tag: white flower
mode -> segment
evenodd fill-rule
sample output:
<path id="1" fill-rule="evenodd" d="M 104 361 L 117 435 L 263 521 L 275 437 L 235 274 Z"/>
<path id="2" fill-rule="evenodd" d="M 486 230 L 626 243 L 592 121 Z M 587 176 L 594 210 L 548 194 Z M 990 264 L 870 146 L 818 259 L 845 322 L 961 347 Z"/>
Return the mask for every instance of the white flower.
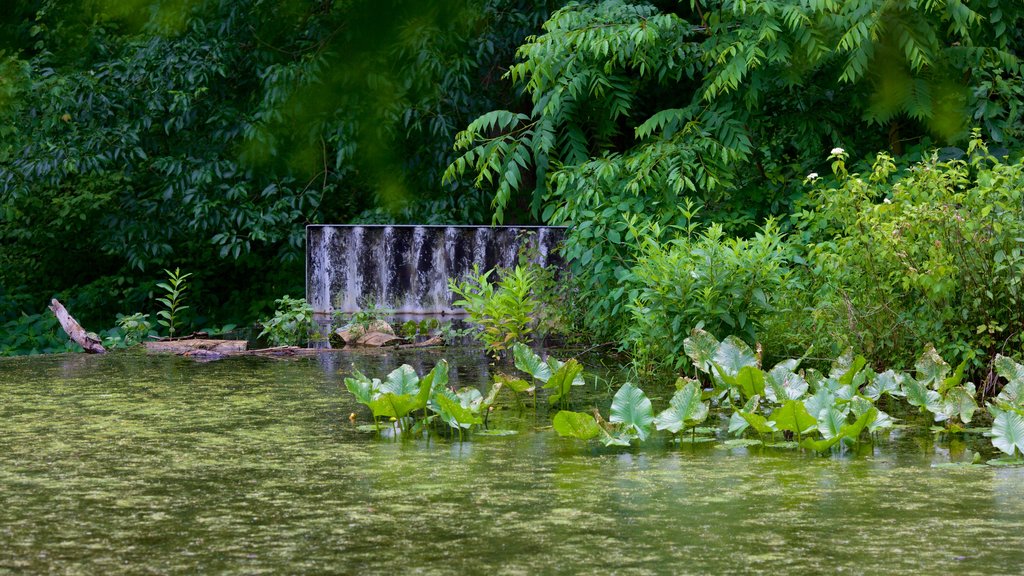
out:
<path id="1" fill-rule="evenodd" d="M 807 175 L 807 179 L 812 181 L 818 178 L 819 177 L 818 173 L 814 172 L 812 172 Z"/>
<path id="2" fill-rule="evenodd" d="M 885 198 L 883 201 L 883 203 L 887 204 L 891 204 L 892 203 L 890 199 L 889 198 Z"/>
<path id="3" fill-rule="evenodd" d="M 844 149 L 840 147 L 836 147 L 831 150 L 830 155 L 840 155 L 845 153 Z"/>

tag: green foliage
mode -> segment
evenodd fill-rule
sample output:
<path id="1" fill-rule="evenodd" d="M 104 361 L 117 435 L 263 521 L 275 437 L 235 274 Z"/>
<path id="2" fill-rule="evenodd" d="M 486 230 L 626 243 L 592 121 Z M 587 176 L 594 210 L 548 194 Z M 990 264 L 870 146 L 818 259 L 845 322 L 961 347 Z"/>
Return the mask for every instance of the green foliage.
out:
<path id="1" fill-rule="evenodd" d="M 496 221 L 504 220 L 505 211 L 528 206 L 533 216 L 551 224 L 572 224 L 563 252 L 581 288 L 586 329 L 600 339 L 630 340 L 626 308 L 636 300 L 639 289 L 628 277 L 646 258 L 640 249 L 650 241 L 662 247 L 700 220 L 719 223 L 729 233 L 748 237 L 764 216 L 785 214 L 804 193 L 798 183 L 821 166 L 820 151 L 841 142 L 861 150 L 891 147 L 899 153 L 908 141 L 927 149 L 934 138 L 944 143 L 964 143 L 970 123 L 980 121 L 994 141 L 1019 145 L 1020 35 L 1013 30 L 1024 14 L 1019 2 L 994 0 L 984 7 L 965 3 L 860 0 L 849 2 L 702 2 L 662 9 L 648 4 L 609 0 L 571 4 L 554 13 L 539 36 L 528 37 L 507 77 L 531 99 L 531 109 L 495 109 L 470 122 L 454 141 L 460 155 L 444 174 L 448 182 L 469 177 L 478 188 L 492 194 Z M 813 317 L 798 335 L 840 326 L 839 320 Z M 728 318 L 712 306 L 707 321 L 741 324 L 737 310 L 727 310 Z M 782 300 L 793 313 L 806 303 L 786 295 Z M 778 335 L 786 334 L 786 322 L 772 323 Z M 786 345 L 806 346 L 795 338 Z"/>
<path id="2" fill-rule="evenodd" d="M 682 433 L 685 429 L 696 427 L 706 419 L 709 413 L 708 404 L 701 401 L 701 389 L 698 382 L 690 380 L 684 383 L 681 378 L 677 383 L 678 389 L 670 400 L 669 407 L 657 415 L 654 420 L 656 430 L 667 430 L 672 433 Z"/>
<path id="3" fill-rule="evenodd" d="M 533 293 L 536 279 L 532 268 L 517 266 L 511 270 L 500 272 L 500 278 L 495 285 L 490 278 L 494 270 L 481 271 L 475 266 L 473 272 L 464 280 L 449 279 L 449 290 L 461 299 L 453 301 L 454 305 L 464 308 L 469 315 L 471 321 L 480 327 L 479 337 L 489 352 L 498 354 L 507 350 L 516 342 L 529 343 L 531 330 L 537 316 L 538 302 Z"/>
<path id="4" fill-rule="evenodd" d="M 803 329 L 816 331 L 825 349 L 854 345 L 874 357 L 897 363 L 908 361 L 926 342 L 934 342 L 938 355 L 963 357 L 973 372 L 1004 347 L 1024 350 L 1024 292 L 1022 286 L 1024 259 L 1024 162 L 1001 160 L 990 155 L 984 143 L 975 136 L 962 159 L 941 160 L 935 153 L 892 181 L 896 169 L 890 157 L 880 153 L 869 177 L 846 173 L 844 151 L 832 154 L 838 185 L 817 187 L 797 218 L 799 232 L 791 236 L 797 245 L 806 246 L 803 284 L 807 290 L 802 306 L 810 309 L 817 322 Z"/>
<path id="5" fill-rule="evenodd" d="M 308 339 L 313 327 L 313 309 L 303 298 L 293 299 L 286 295 L 275 301 L 277 308 L 274 317 L 261 321 L 263 329 L 259 335 L 260 338 L 266 337 L 268 342 L 275 346 L 292 345 L 301 345 Z"/>
<path id="6" fill-rule="evenodd" d="M 458 129 L 477 115 L 495 107 L 515 106 L 520 96 L 495 76 L 523 37 L 538 30 L 553 3 L 458 0 L 389 2 L 383 19 L 378 3 L 361 0 L 338 2 L 266 1 L 163 1 L 15 0 L 0 47 L 0 285 L 25 292 L 38 302 L 58 292 L 120 277 L 134 281 L 98 293 L 85 319 L 105 321 L 126 303 L 137 310 L 152 287 L 148 273 L 178 263 L 195 272 L 195 307 L 216 313 L 219 321 L 250 322 L 271 309 L 274 297 L 301 289 L 305 224 L 344 221 L 484 222 L 490 217 L 485 198 L 467 187 L 441 186 L 440 173 L 455 158 L 450 146 Z"/>
<path id="7" fill-rule="evenodd" d="M 781 237 L 775 224 L 771 221 L 751 239 L 727 238 L 722 227 L 713 224 L 699 234 L 688 234 L 663 243 L 648 236 L 642 242 L 636 264 L 623 280 L 635 287 L 636 297 L 626 306 L 630 314 L 627 345 L 641 355 L 665 360 L 679 368 L 683 361 L 683 343 L 689 327 L 702 322 L 705 330 L 721 338 L 734 333 L 750 343 L 755 343 L 764 318 L 774 311 L 772 296 L 788 287 L 788 270 Z"/>
<path id="8" fill-rule="evenodd" d="M 193 274 L 189 273 L 182 274 L 179 268 L 175 268 L 174 272 L 164 269 L 168 279 L 155 285 L 164 292 L 164 296 L 155 299 L 164 307 L 157 312 L 158 324 L 165 327 L 168 331 L 170 337 L 174 337 L 176 329 L 181 322 L 181 313 L 190 307 L 183 304 L 185 291 L 189 288 L 185 280 Z"/>
<path id="9" fill-rule="evenodd" d="M 641 389 L 631 383 L 627 382 L 614 395 L 611 406 L 609 422 L 622 425 L 624 434 L 637 438 L 641 441 L 645 440 L 650 432 L 650 427 L 655 419 L 650 401 Z"/>
<path id="10" fill-rule="evenodd" d="M 576 438 L 582 440 L 589 440 L 600 435 L 602 431 L 593 416 L 586 414 L 562 410 L 557 413 L 553 419 L 552 424 L 554 429 L 560 436 Z"/>

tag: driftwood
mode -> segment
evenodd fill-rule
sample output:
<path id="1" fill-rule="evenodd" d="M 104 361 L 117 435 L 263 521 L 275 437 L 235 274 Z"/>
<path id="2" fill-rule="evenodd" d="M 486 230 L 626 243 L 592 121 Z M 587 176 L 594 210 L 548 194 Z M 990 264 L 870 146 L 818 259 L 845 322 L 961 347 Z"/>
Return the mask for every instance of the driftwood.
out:
<path id="1" fill-rule="evenodd" d="M 82 347 L 84 351 L 88 353 L 101 354 L 106 352 L 99 339 L 94 333 L 89 333 L 73 318 L 62 304 L 57 299 L 52 299 L 48 308 L 54 313 L 63 329 L 73 341 Z"/>
<path id="2" fill-rule="evenodd" d="M 145 342 L 146 352 L 183 354 L 188 352 L 200 350 L 218 353 L 233 353 L 245 351 L 247 347 L 247 341 L 243 340 L 190 339 L 192 340 L 165 340 Z"/>

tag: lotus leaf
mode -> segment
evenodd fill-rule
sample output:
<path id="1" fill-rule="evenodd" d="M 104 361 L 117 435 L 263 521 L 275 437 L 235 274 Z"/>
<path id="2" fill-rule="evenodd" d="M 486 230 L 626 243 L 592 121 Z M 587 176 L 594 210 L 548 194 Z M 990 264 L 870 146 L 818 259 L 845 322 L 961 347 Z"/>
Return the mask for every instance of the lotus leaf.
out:
<path id="1" fill-rule="evenodd" d="M 771 434 L 779 431 L 775 427 L 775 423 L 766 419 L 765 417 L 755 412 L 749 412 L 741 410 L 737 410 L 737 413 L 759 434 Z"/>
<path id="2" fill-rule="evenodd" d="M 529 392 L 534 388 L 531 384 L 522 379 L 518 379 L 502 374 L 497 374 L 495 377 L 495 381 L 512 390 L 517 393 Z"/>
<path id="3" fill-rule="evenodd" d="M 718 368 L 718 372 L 731 376 L 737 375 L 743 367 L 757 367 L 757 359 L 753 352 L 746 343 L 734 336 L 729 336 L 721 342 L 714 354 L 712 361 Z"/>
<path id="4" fill-rule="evenodd" d="M 904 392 L 908 403 L 923 410 L 927 410 L 934 413 L 940 413 L 942 410 L 942 399 L 940 395 L 937 391 L 927 388 L 927 382 L 908 377 L 904 382 Z"/>

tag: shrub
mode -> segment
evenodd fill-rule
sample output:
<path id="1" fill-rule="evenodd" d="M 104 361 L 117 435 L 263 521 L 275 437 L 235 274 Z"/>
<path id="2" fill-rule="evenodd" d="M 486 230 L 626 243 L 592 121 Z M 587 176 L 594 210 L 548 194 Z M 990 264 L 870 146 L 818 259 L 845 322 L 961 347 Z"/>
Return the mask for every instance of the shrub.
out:
<path id="1" fill-rule="evenodd" d="M 268 342 L 275 346 L 292 345 L 300 345 L 307 341 L 313 325 L 313 310 L 304 298 L 293 299 L 286 295 L 280 299 L 276 300 L 277 308 L 274 317 L 261 322 L 263 329 L 259 336 L 267 338 Z"/>
<path id="2" fill-rule="evenodd" d="M 889 186 L 895 167 L 890 157 L 880 153 L 867 180 L 856 174 L 846 174 L 846 154 L 837 148 L 832 155 L 838 186 L 817 188 L 810 197 L 811 207 L 797 214 L 798 241 L 806 242 L 807 277 L 820 301 L 810 303 L 821 317 L 831 317 L 827 336 L 840 346 L 852 345 L 877 357 L 908 363 L 926 342 L 934 342 L 941 356 L 965 359 L 977 367 L 997 353 L 1024 350 L 1024 253 L 1024 162 L 1006 162 L 992 156 L 976 134 L 964 156 L 943 162 L 937 153 L 915 165 Z"/>
<path id="3" fill-rule="evenodd" d="M 532 293 L 537 279 L 531 267 L 518 266 L 504 272 L 496 284 L 492 284 L 490 277 L 494 270 L 481 272 L 478 267 L 463 281 L 449 280 L 449 289 L 461 299 L 453 303 L 465 309 L 473 323 L 480 327 L 479 337 L 489 352 L 496 354 L 509 349 L 514 342 L 528 343 L 531 339 L 531 334 L 538 307 L 538 301 Z"/>
<path id="4" fill-rule="evenodd" d="M 719 338 L 735 334 L 753 345 L 764 318 L 773 311 L 774 294 L 785 289 L 790 279 L 782 237 L 775 222 L 770 220 L 759 233 L 748 239 L 727 237 L 720 225 L 713 224 L 699 233 L 689 230 L 686 234 L 663 243 L 648 237 L 641 246 L 640 254 L 627 279 L 636 287 L 636 297 L 628 306 L 631 317 L 625 343 L 639 359 L 647 358 L 659 364 L 669 364 L 678 369 L 684 361 L 683 342 L 695 324 Z"/>

